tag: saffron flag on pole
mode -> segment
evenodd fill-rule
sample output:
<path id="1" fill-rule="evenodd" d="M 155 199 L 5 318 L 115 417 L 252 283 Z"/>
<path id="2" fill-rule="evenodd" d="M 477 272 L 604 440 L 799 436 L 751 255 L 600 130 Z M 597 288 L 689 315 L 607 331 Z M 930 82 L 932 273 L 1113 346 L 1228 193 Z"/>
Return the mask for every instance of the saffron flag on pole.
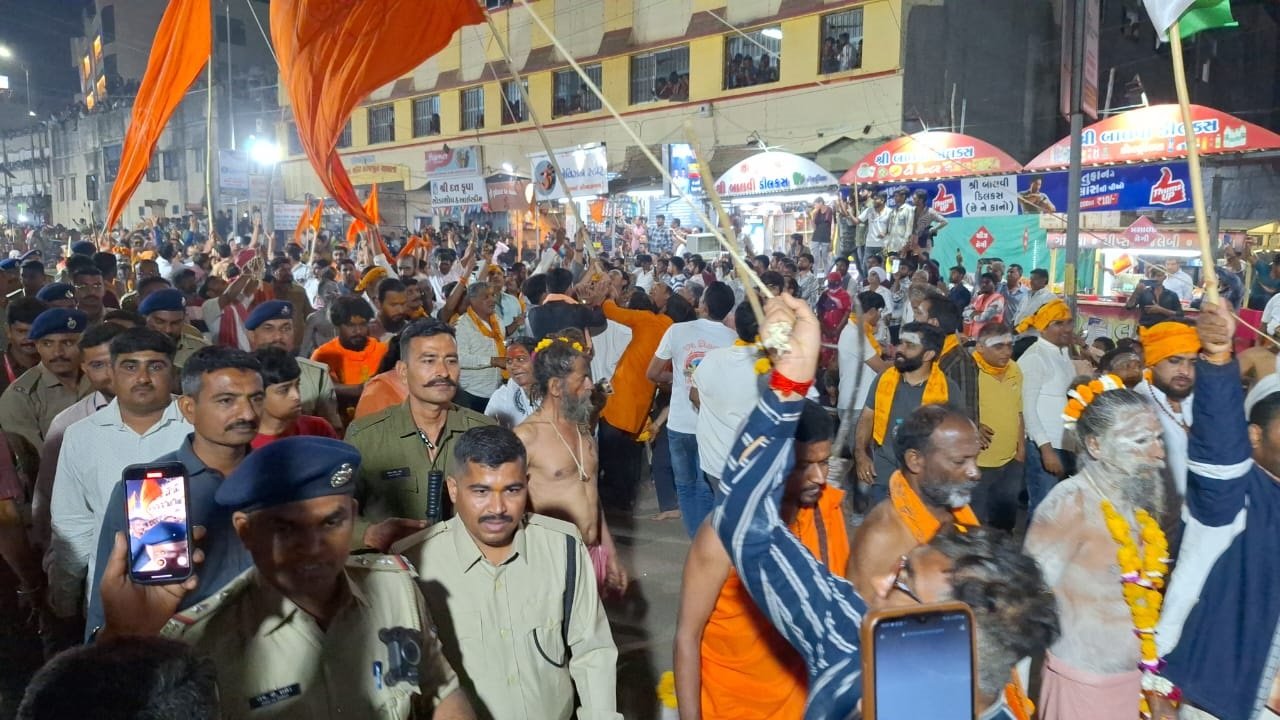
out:
<path id="1" fill-rule="evenodd" d="M 403 77 L 445 47 L 459 28 L 484 22 L 484 12 L 477 0 L 360 0 L 274 0 L 270 6 L 270 29 L 280 69 L 280 77 L 288 94 L 302 147 L 328 193 L 348 213 L 367 224 L 374 224 L 361 204 L 335 148 L 337 140 L 354 108 L 375 90 Z"/>
<path id="2" fill-rule="evenodd" d="M 1230 0 L 1144 0 L 1144 4 L 1160 38 L 1165 40 L 1169 29 L 1175 22 L 1179 22 L 1179 33 L 1182 38 L 1186 38 L 1204 30 L 1238 26 L 1231 13 Z"/>
<path id="3" fill-rule="evenodd" d="M 322 226 L 324 204 L 324 200 L 322 197 L 316 206 L 314 214 L 310 218 L 310 227 L 313 232 L 319 233 Z"/>
<path id="4" fill-rule="evenodd" d="M 157 28 L 146 67 L 133 106 L 129 125 L 125 134 L 117 175 L 110 194 L 105 229 L 113 227 L 146 173 L 153 150 L 166 124 L 189 87 L 204 67 L 211 53 L 211 0 L 171 0 Z"/>
<path id="5" fill-rule="evenodd" d="M 362 206 L 363 210 L 374 226 L 380 225 L 380 215 L 378 207 L 378 193 L 376 182 L 372 187 L 371 192 Z M 357 235 L 367 229 L 367 224 L 357 217 L 348 228 L 346 238 L 348 246 L 354 247 Z"/>
<path id="6" fill-rule="evenodd" d="M 303 233 L 310 223 L 311 208 L 309 200 L 301 213 L 293 233 L 293 242 L 301 244 Z"/>

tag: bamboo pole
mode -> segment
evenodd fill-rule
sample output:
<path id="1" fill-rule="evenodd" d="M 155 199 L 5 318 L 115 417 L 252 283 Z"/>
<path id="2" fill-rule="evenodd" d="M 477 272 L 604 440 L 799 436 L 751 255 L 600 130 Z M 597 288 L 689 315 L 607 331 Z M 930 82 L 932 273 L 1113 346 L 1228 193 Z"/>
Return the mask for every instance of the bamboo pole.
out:
<path id="1" fill-rule="evenodd" d="M 1186 80 L 1179 23 L 1175 21 L 1168 32 L 1170 42 L 1175 86 L 1183 124 L 1183 133 L 1186 145 L 1195 223 L 1201 254 L 1204 277 L 1205 296 L 1208 301 L 1216 304 L 1218 300 L 1218 284 L 1212 245 L 1209 237 L 1202 182 L 1199 152 L 1194 129 Z"/>

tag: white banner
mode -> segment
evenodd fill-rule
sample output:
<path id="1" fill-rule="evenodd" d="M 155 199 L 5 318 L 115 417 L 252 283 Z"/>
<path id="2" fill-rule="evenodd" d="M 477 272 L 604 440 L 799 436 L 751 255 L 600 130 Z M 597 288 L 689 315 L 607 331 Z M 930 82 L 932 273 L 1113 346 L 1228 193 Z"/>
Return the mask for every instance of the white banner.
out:
<path id="1" fill-rule="evenodd" d="M 486 204 L 488 200 L 486 185 L 484 179 L 479 176 L 443 179 L 432 179 L 431 184 L 431 203 L 433 207 L 453 207 Z"/>
<path id="2" fill-rule="evenodd" d="M 961 181 L 961 202 L 965 216 L 994 216 L 1015 215 L 1019 213 L 1017 175 L 996 176 L 968 178 Z"/>
<path id="3" fill-rule="evenodd" d="M 292 232 L 296 227 L 304 211 L 306 211 L 308 206 L 304 204 L 292 203 L 273 203 L 273 216 L 274 230 Z"/>
<path id="4" fill-rule="evenodd" d="M 249 161 L 246 155 L 240 152 L 227 150 L 218 150 L 219 168 L 219 185 L 222 190 L 239 190 L 246 191 L 250 189 L 249 172 Z"/>
<path id="5" fill-rule="evenodd" d="M 603 143 L 590 148 L 558 149 L 554 154 L 565 178 L 557 178 L 555 170 L 546 153 L 531 154 L 529 158 L 532 170 L 536 201 L 557 200 L 566 197 L 565 186 L 574 197 L 601 195 L 608 193 L 608 175 L 606 147 Z"/>

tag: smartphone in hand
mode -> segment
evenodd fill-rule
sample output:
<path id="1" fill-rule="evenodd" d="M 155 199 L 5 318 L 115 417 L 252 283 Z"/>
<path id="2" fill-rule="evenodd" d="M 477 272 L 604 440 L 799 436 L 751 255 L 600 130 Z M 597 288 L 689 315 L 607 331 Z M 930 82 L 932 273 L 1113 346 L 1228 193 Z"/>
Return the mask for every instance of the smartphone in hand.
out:
<path id="1" fill-rule="evenodd" d="M 131 581 L 141 584 L 177 584 L 189 579 L 193 571 L 188 485 L 185 467 L 179 463 L 150 463 L 129 465 L 123 472 L 125 491 L 125 508 L 129 546 L 129 573 Z"/>
<path id="2" fill-rule="evenodd" d="M 931 720 L 972 720 L 975 716 L 976 686 L 975 634 L 972 610 L 962 602 L 948 602 L 879 610 L 866 615 L 861 630 L 864 692 L 862 706 L 864 720 L 897 720 L 909 718 L 927 718 Z"/>

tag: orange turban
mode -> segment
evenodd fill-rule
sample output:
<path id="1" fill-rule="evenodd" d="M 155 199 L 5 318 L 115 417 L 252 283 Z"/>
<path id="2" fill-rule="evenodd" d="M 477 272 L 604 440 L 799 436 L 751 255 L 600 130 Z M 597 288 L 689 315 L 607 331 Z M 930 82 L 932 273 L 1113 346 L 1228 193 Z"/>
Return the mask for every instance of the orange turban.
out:
<path id="1" fill-rule="evenodd" d="M 1052 323 L 1071 319 L 1070 308 L 1060 299 L 1055 297 L 1040 308 L 1032 315 L 1020 322 L 1016 328 L 1019 333 L 1024 332 L 1033 325 L 1037 330 L 1042 332 Z"/>
<path id="2" fill-rule="evenodd" d="M 1148 328 L 1140 328 L 1139 339 L 1143 348 L 1146 367 L 1152 367 L 1161 361 L 1175 355 L 1199 353 L 1201 345 L 1195 329 L 1185 323 L 1169 321 L 1159 323 Z"/>

